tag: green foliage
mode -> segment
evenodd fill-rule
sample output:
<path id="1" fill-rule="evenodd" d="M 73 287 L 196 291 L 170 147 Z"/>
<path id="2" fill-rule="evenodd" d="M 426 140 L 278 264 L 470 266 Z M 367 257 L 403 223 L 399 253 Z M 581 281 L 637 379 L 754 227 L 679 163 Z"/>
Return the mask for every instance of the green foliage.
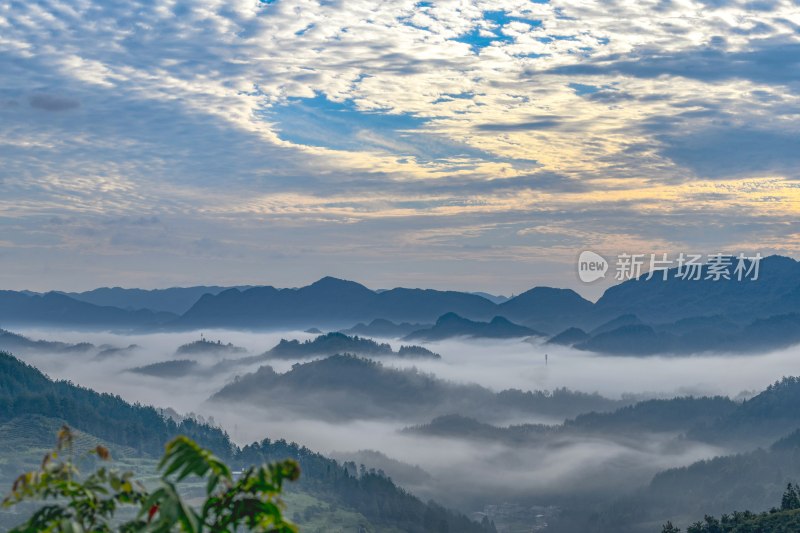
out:
<path id="1" fill-rule="evenodd" d="M 103 466 L 82 479 L 74 464 L 71 451 L 74 434 L 65 425 L 59 433 L 56 449 L 46 455 L 39 470 L 23 474 L 15 481 L 10 493 L 2 503 L 7 508 L 29 500 L 43 504 L 25 523 L 12 529 L 13 533 L 51 532 L 56 533 L 121 533 L 148 532 L 219 533 L 240 531 L 243 526 L 253 532 L 293 533 L 297 531 L 295 526 L 283 518 L 281 495 L 284 481 L 298 479 L 300 471 L 296 461 L 286 460 L 248 469 L 235 477 L 228 466 L 213 454 L 186 437 L 178 436 L 168 443 L 158 468 L 161 473 L 158 487 L 151 492 L 134 479 L 131 472 L 121 473 Z M 206 480 L 205 499 L 197 508 L 189 504 L 178 491 L 177 484 L 189 478 Z M 102 460 L 110 460 L 109 451 L 100 445 L 92 452 Z M 124 508 L 135 511 L 134 518 L 125 521 L 117 513 Z"/>
<path id="2" fill-rule="evenodd" d="M 773 508 L 769 512 L 755 513 L 747 511 L 723 515 L 719 518 L 707 515 L 703 519 L 687 527 L 686 533 L 792 533 L 800 531 L 800 501 L 796 485 L 789 483 L 783 496 L 781 508 Z M 679 533 L 680 529 L 674 527 L 670 521 L 663 528 L 661 533 Z"/>
<path id="3" fill-rule="evenodd" d="M 465 533 L 493 533 L 493 525 L 484 526 L 430 502 L 426 503 L 401 489 L 383 474 L 371 471 L 356 475 L 335 461 L 293 443 L 265 440 L 240 449 L 231 443 L 227 435 L 219 429 L 187 419 L 177 424 L 152 407 L 128 404 L 118 396 L 103 394 L 62 381 L 53 381 L 36 369 L 7 354 L 0 352 L 0 434 L 5 424 L 17 427 L 19 420 L 25 420 L 27 426 L 33 420 L 62 421 L 80 430 L 84 440 L 78 439 L 82 450 L 107 443 L 124 450 L 128 459 L 145 460 L 147 456 L 160 457 L 166 443 L 182 434 L 199 443 L 228 464 L 243 465 L 277 462 L 289 458 L 295 459 L 304 473 L 298 484 L 300 489 L 327 504 L 352 514 L 356 513 L 383 531 L 402 531 L 406 533 L 432 533 L 424 527 L 426 515 L 438 515 L 442 531 Z M 40 423 L 16 450 L 41 447 L 42 435 L 51 435 Z M 2 458 L 3 449 L 0 445 L 0 476 L 8 469 Z M 38 463 L 37 455 L 33 460 L 25 459 L 26 468 L 34 468 Z M 130 468 L 136 468 L 140 475 L 149 475 L 149 470 L 140 470 L 137 462 Z M 6 463 L 18 465 L 21 459 L 18 454 Z M 19 472 L 18 466 L 4 478 L 9 479 Z M 79 462 L 89 472 L 92 461 Z M 285 392 L 296 399 L 296 389 Z"/>

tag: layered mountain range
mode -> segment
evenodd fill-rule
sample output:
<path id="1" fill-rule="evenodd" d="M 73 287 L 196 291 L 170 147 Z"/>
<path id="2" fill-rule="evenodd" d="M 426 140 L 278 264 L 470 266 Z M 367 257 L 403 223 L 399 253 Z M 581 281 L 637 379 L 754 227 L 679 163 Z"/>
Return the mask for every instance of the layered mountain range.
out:
<path id="1" fill-rule="evenodd" d="M 151 330 L 186 330 L 210 327 L 248 329 L 322 328 L 369 336 L 439 340 L 453 336 L 507 337 L 537 335 L 551 337 L 554 343 L 572 345 L 580 349 L 616 354 L 685 353 L 714 350 L 747 351 L 758 348 L 776 348 L 800 342 L 800 263 L 788 257 L 771 256 L 761 261 L 758 279 L 709 279 L 704 266 L 697 280 L 678 279 L 673 269 L 664 281 L 660 275 L 629 280 L 609 288 L 597 302 L 590 302 L 571 289 L 536 287 L 507 300 L 472 293 L 411 288 L 372 290 L 356 282 L 327 277 L 302 288 L 248 287 L 192 287 L 147 291 L 139 289 L 99 289 L 83 293 L 32 293 L 28 291 L 0 291 L 0 326 L 35 325 Z"/>

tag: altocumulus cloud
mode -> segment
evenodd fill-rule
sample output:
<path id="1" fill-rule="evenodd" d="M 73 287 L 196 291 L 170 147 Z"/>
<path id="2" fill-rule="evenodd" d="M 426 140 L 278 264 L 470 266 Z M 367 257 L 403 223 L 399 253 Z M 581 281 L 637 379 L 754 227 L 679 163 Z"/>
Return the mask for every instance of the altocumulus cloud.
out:
<path id="1" fill-rule="evenodd" d="M 800 7 L 794 2 L 644 2 L 484 0 L 377 4 L 361 0 L 341 4 L 311 0 L 276 0 L 268 2 L 108 1 L 49 0 L 11 4 L 0 12 L 0 158 L 0 219 L 16 236 L 2 241 L 2 266 L 11 286 L 43 284 L 40 274 L 23 266 L 31 261 L 62 265 L 46 282 L 68 288 L 126 276 L 155 285 L 171 280 L 215 282 L 223 270 L 237 283 L 266 281 L 294 285 L 323 273 L 359 278 L 380 286 L 404 281 L 463 288 L 502 271 L 502 292 L 528 288 L 532 275 L 562 286 L 573 279 L 559 275 L 575 251 L 554 244 L 553 235 L 570 234 L 569 245 L 610 249 L 652 242 L 675 248 L 685 245 L 672 226 L 738 218 L 742 233 L 693 236 L 694 240 L 739 248 L 766 242 L 773 252 L 794 253 L 796 244 L 797 117 L 800 112 Z M 157 218 L 165 230 L 153 239 L 117 238 L 105 220 Z M 227 254 L 195 271 L 187 268 L 202 239 L 225 243 Z M 52 216 L 80 220 L 92 238 L 69 225 L 47 225 Z M 657 211 L 662 230 L 648 226 Z M 262 265 L 272 261 L 265 281 Z"/>
<path id="2" fill-rule="evenodd" d="M 80 106 L 80 102 L 76 100 L 61 96 L 44 93 L 39 93 L 29 96 L 29 103 L 31 107 L 47 111 L 64 111 L 76 108 Z"/>

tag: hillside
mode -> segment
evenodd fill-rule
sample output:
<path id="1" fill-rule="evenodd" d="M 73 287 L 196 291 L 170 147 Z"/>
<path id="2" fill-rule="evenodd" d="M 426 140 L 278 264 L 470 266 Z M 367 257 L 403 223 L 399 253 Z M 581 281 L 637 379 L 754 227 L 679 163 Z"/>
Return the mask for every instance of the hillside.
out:
<path id="1" fill-rule="evenodd" d="M 533 329 L 515 324 L 504 318 L 497 316 L 488 322 L 482 322 L 470 320 L 453 313 L 448 313 L 438 318 L 432 327 L 415 331 L 407 335 L 404 339 L 412 341 L 434 341 L 457 337 L 486 338 L 512 338 L 532 336 L 542 336 L 542 334 Z"/>
<path id="2" fill-rule="evenodd" d="M 440 356 L 421 346 L 401 346 L 396 353 L 388 343 L 378 343 L 370 339 L 357 336 L 350 336 L 337 332 L 331 332 L 317 337 L 312 340 L 303 341 L 282 339 L 277 345 L 264 354 L 270 358 L 306 358 L 318 356 L 326 356 L 345 353 L 371 357 L 379 357 L 392 356 L 396 357 L 427 358 L 439 359 Z"/>
<path id="3" fill-rule="evenodd" d="M 217 294 L 232 287 L 208 286 L 195 286 L 193 287 L 176 287 L 164 289 L 147 289 L 112 287 L 104 287 L 88 291 L 63 293 L 73 299 L 99 306 L 109 306 L 127 310 L 146 309 L 157 312 L 165 312 L 180 315 L 186 312 L 204 294 Z M 235 288 L 246 290 L 249 286 L 241 286 Z"/>
<path id="4" fill-rule="evenodd" d="M 546 442 L 550 438 L 554 444 L 565 436 L 574 435 L 601 435 L 626 438 L 630 436 L 639 437 L 646 433 L 665 433 L 679 434 L 731 414 L 737 409 L 737 404 L 723 397 L 701 398 L 684 397 L 665 400 L 648 400 L 607 412 L 592 412 L 581 414 L 558 425 L 524 424 L 501 427 L 481 422 L 471 417 L 454 414 L 437 417 L 428 423 L 407 428 L 403 431 L 422 435 L 502 442 L 519 445 Z"/>
<path id="5" fill-rule="evenodd" d="M 194 341 L 180 346 L 176 351 L 176 355 L 206 355 L 219 356 L 240 355 L 246 353 L 246 349 L 236 346 L 231 343 L 223 343 L 219 339 L 215 342 L 202 338 L 200 340 Z"/>
<path id="6" fill-rule="evenodd" d="M 264 366 L 257 371 L 240 377 L 217 392 L 211 399 L 218 402 L 234 402 L 251 406 L 266 405 L 279 406 L 308 417 L 336 420 L 367 418 L 402 418 L 421 419 L 444 414 L 461 413 L 488 419 L 513 416 L 517 414 L 536 414 L 552 416 L 573 416 L 579 413 L 594 410 L 607 410 L 618 406 L 623 402 L 606 399 L 598 395 L 562 390 L 552 393 L 511 390 L 496 393 L 477 385 L 455 384 L 415 370 L 390 368 L 377 362 L 349 355 L 336 355 L 327 358 L 294 365 L 287 373 L 277 373 L 272 367 Z"/>
<path id="7" fill-rule="evenodd" d="M 371 337 L 396 338 L 403 337 L 414 331 L 431 327 L 431 324 L 409 323 L 410 322 L 395 323 L 388 320 L 378 318 L 366 324 L 362 322 L 348 329 L 341 330 L 342 333 L 349 335 L 355 335 Z"/>
<path id="8" fill-rule="evenodd" d="M 737 324 L 722 316 L 685 318 L 672 323 L 662 324 L 645 324 L 633 315 L 623 315 L 606 323 L 587 333 L 577 328 L 570 328 L 549 339 L 549 343 L 572 346 L 578 349 L 602 354 L 640 356 L 663 354 L 681 355 L 703 353 L 756 353 L 785 348 L 800 343 L 800 313 L 792 313 L 781 315 L 773 315 L 746 323 Z"/>
<path id="9" fill-rule="evenodd" d="M 159 313 L 144 309 L 131 311 L 109 306 L 100 306 L 77 300 L 63 294 L 51 292 L 42 295 L 11 291 L 0 291 L 0 323 L 7 325 L 52 325 L 82 327 L 89 329 L 112 327 L 154 327 L 175 318 L 173 313 Z"/>
<path id="10" fill-rule="evenodd" d="M 308 286 L 297 289 L 277 289 L 273 287 L 257 287 L 242 291 L 235 289 L 226 290 L 216 295 L 206 294 L 174 324 L 180 327 L 221 326 L 246 327 L 306 327 L 313 325 L 340 328 L 361 321 L 367 322 L 379 317 L 394 321 L 431 321 L 450 310 L 483 317 L 490 315 L 495 304 L 477 295 L 457 292 L 399 288 L 381 292 L 375 292 L 355 282 L 326 277 Z"/>
<path id="11" fill-rule="evenodd" d="M 504 316 L 513 321 L 549 332 L 559 331 L 565 327 L 582 324 L 590 318 L 593 311 L 594 305 L 572 290 L 546 287 L 536 287 L 520 294 L 498 306 L 497 315 Z"/>
<path id="12" fill-rule="evenodd" d="M 613 527 L 622 533 L 633 532 L 659 531 L 659 524 L 669 521 L 683 528 L 707 515 L 728 515 L 737 510 L 748 509 L 757 513 L 768 510 L 779 503 L 788 483 L 794 483 L 800 476 L 800 447 L 796 437 L 789 443 L 783 438 L 766 449 L 760 449 L 747 453 L 719 457 L 694 463 L 686 467 L 670 469 L 657 474 L 650 483 L 635 494 L 618 500 L 603 510 L 601 520 L 609 527 Z M 772 532 L 772 529 L 733 529 L 724 531 L 757 531 Z"/>
<path id="13" fill-rule="evenodd" d="M 758 280 L 744 279 L 740 281 L 733 277 L 729 280 L 707 280 L 707 268 L 702 270 L 700 280 L 687 281 L 675 278 L 676 269 L 670 269 L 666 282 L 658 275 L 647 281 L 644 276 L 637 280 L 630 280 L 609 288 L 595 304 L 594 316 L 611 318 L 626 314 L 633 314 L 646 323 L 667 323 L 690 317 L 699 317 L 723 314 L 736 322 L 748 322 L 773 315 L 800 312 L 800 300 L 797 296 L 800 289 L 800 263 L 790 258 L 779 256 L 770 256 L 761 260 Z"/>
<path id="14" fill-rule="evenodd" d="M 168 379 L 181 377 L 189 374 L 197 370 L 199 366 L 196 361 L 187 359 L 173 360 L 154 363 L 147 365 L 129 369 L 128 372 Z"/>
<path id="15" fill-rule="evenodd" d="M 800 411 L 796 407 L 800 401 L 800 377 L 786 377 L 770 386 L 759 394 L 744 402 L 736 410 L 705 425 L 696 428 L 689 433 L 690 437 L 711 442 L 737 442 L 744 446 L 764 446 L 800 427 Z"/>
<path id="16" fill-rule="evenodd" d="M 300 523 L 320 517 L 346 517 L 357 522 L 358 516 L 367 518 L 361 525 L 378 530 L 397 530 L 418 533 L 427 533 L 431 523 L 450 531 L 469 533 L 491 533 L 495 528 L 490 524 L 477 524 L 432 502 L 426 503 L 398 488 L 390 479 L 376 472 L 353 473 L 335 461 L 293 443 L 266 439 L 240 449 L 232 444 L 223 431 L 187 418 L 179 423 L 164 417 L 153 407 L 128 404 L 117 396 L 102 394 L 61 381 L 53 381 L 36 369 L 5 353 L 0 353 L 0 436 L 5 432 L 13 436 L 5 450 L 0 447 L 0 458 L 12 458 L 13 472 L 18 473 L 23 463 L 16 461 L 17 454 L 39 448 L 48 450 L 54 440 L 47 429 L 62 421 L 86 435 L 87 440 L 108 443 L 113 452 L 118 449 L 132 455 L 140 454 L 144 457 L 160 457 L 164 444 L 176 434 L 185 434 L 234 464 L 252 464 L 294 457 L 300 464 L 302 473 L 298 488 L 301 492 L 294 501 L 305 500 L 308 508 L 309 498 L 317 501 L 317 509 L 306 518 L 300 514 Z"/>
<path id="17" fill-rule="evenodd" d="M 96 348 L 91 343 L 82 343 L 76 344 L 60 342 L 39 340 L 34 340 L 22 335 L 18 334 L 0 328 L 0 350 L 4 351 L 39 352 L 62 353 L 85 353 Z"/>
<path id="18" fill-rule="evenodd" d="M 131 448 L 144 455 L 160 456 L 165 442 L 179 434 L 184 434 L 203 443 L 221 456 L 230 457 L 234 448 L 227 435 L 220 430 L 199 424 L 190 419 L 177 423 L 162 416 L 155 408 L 127 403 L 118 396 L 103 394 L 63 381 L 53 381 L 35 368 L 20 361 L 9 354 L 0 352 L 0 423 L 22 416 L 41 416 L 60 419 L 71 426 L 108 441 Z"/>

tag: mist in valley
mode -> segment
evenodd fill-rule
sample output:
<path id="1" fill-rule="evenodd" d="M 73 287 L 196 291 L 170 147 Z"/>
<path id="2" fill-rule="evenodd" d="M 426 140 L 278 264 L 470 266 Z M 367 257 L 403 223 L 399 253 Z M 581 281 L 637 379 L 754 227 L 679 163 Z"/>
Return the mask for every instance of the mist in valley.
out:
<path id="1" fill-rule="evenodd" d="M 101 358 L 93 351 L 82 353 L 27 352 L 15 354 L 56 379 L 64 379 L 96 390 L 120 395 L 124 399 L 201 417 L 225 429 L 240 446 L 266 438 L 292 440 L 319 452 L 381 469 L 412 493 L 468 512 L 481 511 L 488 505 L 510 501 L 530 505 L 567 505 L 579 497 L 591 502 L 625 495 L 648 483 L 656 472 L 732 452 L 724 447 L 685 439 L 678 431 L 640 431 L 636 433 L 595 433 L 578 430 L 552 433 L 538 426 L 527 429 L 533 437 L 520 441 L 486 438 L 479 435 L 434 435 L 406 430 L 431 421 L 434 415 L 425 411 L 411 416 L 357 418 L 326 397 L 329 408 L 343 410 L 335 420 L 267 402 L 217 402 L 208 399 L 224 387 L 267 363 L 280 373 L 290 371 L 295 360 L 271 360 L 233 366 L 219 366 L 222 356 L 210 354 L 176 355 L 179 346 L 200 339 L 201 331 L 137 335 L 59 330 L 29 329 L 17 331 L 31 338 L 136 348 Z M 601 395 L 619 401 L 620 406 L 640 400 L 680 396 L 722 395 L 740 399 L 764 389 L 782 376 L 797 374 L 798 348 L 759 355 L 708 355 L 685 357 L 611 357 L 530 341 L 458 339 L 424 344 L 442 359 L 379 358 L 385 367 L 417 370 L 457 384 L 477 384 L 496 392 L 508 389 L 547 390 L 562 388 Z M 203 338 L 246 348 L 246 356 L 260 355 L 284 339 L 313 339 L 316 335 L 298 331 L 254 332 L 203 330 Z M 549 413 L 480 410 L 479 414 L 468 412 L 454 413 L 502 428 L 511 424 L 559 425 L 567 418 Z M 129 371 L 137 367 L 189 357 L 198 362 L 198 371 L 170 379 Z M 393 339 L 375 339 L 398 348 L 401 342 Z M 315 390 L 303 390 L 298 394 L 313 398 Z"/>

